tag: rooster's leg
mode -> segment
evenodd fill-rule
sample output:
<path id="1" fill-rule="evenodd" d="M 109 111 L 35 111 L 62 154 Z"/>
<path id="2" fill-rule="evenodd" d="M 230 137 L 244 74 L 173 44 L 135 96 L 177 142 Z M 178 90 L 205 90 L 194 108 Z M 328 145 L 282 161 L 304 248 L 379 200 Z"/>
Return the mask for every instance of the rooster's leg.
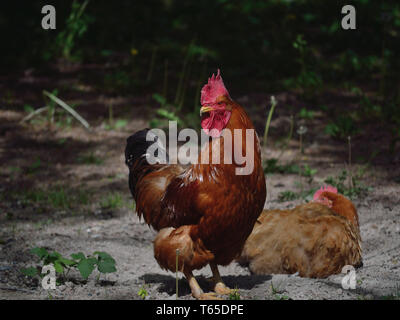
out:
<path id="1" fill-rule="evenodd" d="M 193 274 L 191 271 L 185 271 L 184 274 L 188 281 L 193 297 L 197 298 L 198 300 L 203 293 L 203 292 Z"/>
<path id="2" fill-rule="evenodd" d="M 211 262 L 210 265 L 213 276 L 214 287 L 214 291 L 218 294 L 229 294 L 233 291 L 231 289 L 226 286 L 223 282 L 219 272 L 217 264 L 216 264 L 213 262 Z"/>
<path id="3" fill-rule="evenodd" d="M 212 292 L 206 293 L 203 292 L 193 274 L 191 271 L 184 271 L 184 274 L 188 281 L 191 289 L 192 295 L 195 298 L 201 300 L 210 300 L 219 299 L 216 295 L 216 294 Z"/>

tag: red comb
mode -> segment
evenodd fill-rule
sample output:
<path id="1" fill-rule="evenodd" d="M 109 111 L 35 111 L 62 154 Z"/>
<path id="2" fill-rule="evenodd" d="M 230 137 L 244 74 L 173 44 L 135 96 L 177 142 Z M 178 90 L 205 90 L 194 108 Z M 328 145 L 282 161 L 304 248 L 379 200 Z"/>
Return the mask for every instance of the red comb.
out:
<path id="1" fill-rule="evenodd" d="M 338 193 L 337 188 L 333 187 L 334 186 L 327 185 L 322 187 L 314 194 L 313 199 L 314 201 L 318 199 L 324 191 L 325 192 L 329 192 L 337 194 Z"/>
<path id="2" fill-rule="evenodd" d="M 224 95 L 228 97 L 229 97 L 229 94 L 227 90 L 224 85 L 222 78 L 220 74 L 220 70 L 218 69 L 216 77 L 214 74 L 208 79 L 208 84 L 204 85 L 201 91 L 201 105 L 205 105 L 215 103 L 216 100 L 219 96 Z"/>

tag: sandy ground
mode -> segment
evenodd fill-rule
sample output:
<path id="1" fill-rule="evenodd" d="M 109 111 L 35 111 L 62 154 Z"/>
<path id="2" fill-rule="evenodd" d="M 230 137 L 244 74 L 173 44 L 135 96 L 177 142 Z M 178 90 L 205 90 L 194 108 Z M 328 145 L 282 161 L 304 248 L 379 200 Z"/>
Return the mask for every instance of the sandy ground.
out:
<path id="1" fill-rule="evenodd" d="M 98 215 L 70 217 L 64 212 L 55 212 L 52 224 L 37 227 L 32 221 L 18 221 L 14 224 L 3 225 L 1 231 L 4 242 L 0 247 L 0 299 L 48 299 L 50 294 L 52 298 L 63 299 L 140 299 L 137 293 L 144 284 L 148 294 L 147 299 L 175 299 L 175 274 L 161 270 L 153 256 L 152 241 L 156 234 L 134 214 L 126 209 L 120 209 L 110 215 Z M 384 187 L 376 187 L 364 200 L 354 201 L 360 216 L 364 266 L 357 270 L 357 288 L 353 290 L 344 290 L 341 286 L 341 275 L 333 275 L 326 279 L 309 279 L 286 275 L 254 276 L 235 262 L 221 269 L 222 276 L 228 286 L 238 288 L 242 299 L 375 299 L 393 295 L 399 297 L 400 285 L 400 204 L 398 200 L 399 186 Z M 70 274 L 71 280 L 53 290 L 47 291 L 36 285 L 18 272 L 18 268 L 32 264 L 32 258 L 28 249 L 37 246 L 55 250 L 66 256 L 71 253 L 81 251 L 87 253 L 99 250 L 111 253 L 117 262 L 117 273 L 102 276 L 98 282 L 93 274 L 86 283 L 76 281 L 80 278 L 78 274 Z M 280 189 L 292 185 L 295 177 L 276 174 L 268 177 L 267 182 L 269 196 L 265 207 L 292 207 L 296 202 L 277 203 L 270 199 L 275 199 Z M 210 288 L 206 278 L 211 275 L 210 270 L 206 268 L 195 273 L 204 289 Z M 179 283 L 179 299 L 191 299 L 189 288 L 185 280 L 181 279 Z M 276 290 L 272 292 L 271 283 Z"/>
<path id="2" fill-rule="evenodd" d="M 118 192 L 126 203 L 132 202 L 127 181 L 128 171 L 124 163 L 123 152 L 126 138 L 130 133 L 147 126 L 147 122 L 132 116 L 126 127 L 120 130 L 108 131 L 99 123 L 90 134 L 79 127 L 54 131 L 49 135 L 46 130 L 17 125 L 23 114 L 11 111 L 0 111 L 0 155 L 2 163 L 0 170 L 1 183 L 0 224 L 0 299 L 141 299 L 137 293 L 144 286 L 148 294 L 146 299 L 175 299 L 175 274 L 161 270 L 153 256 L 152 242 L 156 233 L 137 218 L 129 204 L 112 210 L 105 210 L 98 204 L 110 193 Z M 253 276 L 247 269 L 234 262 L 220 269 L 223 279 L 229 287 L 238 288 L 241 299 L 374 299 L 400 298 L 400 171 L 399 164 L 387 162 L 382 164 L 377 161 L 362 178 L 363 183 L 372 188 L 367 195 L 354 200 L 360 219 L 364 266 L 356 271 L 357 287 L 353 290 L 344 290 L 341 285 L 342 275 L 333 275 L 326 279 L 310 279 L 284 275 Z M 35 281 L 21 274 L 20 268 L 33 265 L 38 260 L 28 251 L 34 247 L 43 247 L 60 252 L 64 256 L 81 251 L 87 254 L 97 251 L 109 252 L 116 259 L 118 272 L 97 277 L 94 272 L 86 283 L 78 273 L 71 272 L 66 282 L 53 290 L 46 291 Z M 299 147 L 294 140 L 282 154 L 272 137 L 269 149 L 264 150 L 264 159 L 281 157 L 281 161 L 302 161 L 319 170 L 312 181 L 312 187 L 319 187 L 327 176 L 337 176 L 344 167 L 343 163 L 347 160 L 346 145 L 340 147 L 328 137 L 310 133 L 315 139 L 306 141 L 305 157 L 296 159 Z M 66 210 L 25 204 L 18 199 L 8 197 L 11 191 L 51 186 L 60 184 L 76 190 L 91 191 L 90 203 L 82 208 L 78 205 Z M 290 208 L 304 200 L 299 200 L 279 203 L 277 199 L 280 192 L 287 190 L 298 190 L 299 175 L 289 174 L 271 174 L 266 177 L 268 194 L 265 208 Z M 83 164 L 76 160 L 79 155 L 86 154 L 90 151 L 104 161 L 98 165 Z M 287 132 L 287 115 L 277 116 L 272 125 L 271 132 Z M 210 289 L 207 279 L 211 274 L 209 267 L 194 273 L 205 291 Z M 179 274 L 179 299 L 192 299 L 186 280 Z M 26 174 L 36 157 L 40 157 L 42 163 L 35 173 Z M 366 145 L 358 143 L 355 147 L 355 154 Z M 308 126 L 319 131 L 318 123 Z M 356 164 L 353 168 L 355 172 L 361 164 Z M 306 178 L 302 183 L 307 186 Z"/>

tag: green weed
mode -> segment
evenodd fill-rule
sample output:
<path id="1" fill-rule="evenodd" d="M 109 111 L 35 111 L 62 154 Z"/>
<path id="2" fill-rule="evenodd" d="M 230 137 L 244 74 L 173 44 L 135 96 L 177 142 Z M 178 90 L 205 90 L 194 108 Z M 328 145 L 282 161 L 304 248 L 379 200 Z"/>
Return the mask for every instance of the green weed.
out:
<path id="1" fill-rule="evenodd" d="M 286 295 L 281 294 L 284 293 L 280 291 L 276 288 L 274 286 L 271 280 L 271 286 L 270 284 L 272 295 L 274 300 L 290 300 L 290 298 Z"/>
<path id="2" fill-rule="evenodd" d="M 112 193 L 108 195 L 107 196 L 101 203 L 101 207 L 107 209 L 117 209 L 123 207 L 124 203 L 124 202 L 121 195 L 117 193 Z"/>
<path id="3" fill-rule="evenodd" d="M 365 173 L 365 169 L 359 169 L 357 173 L 353 176 L 348 176 L 347 170 L 343 170 L 338 176 L 334 177 L 331 176 L 325 179 L 324 182 L 337 188 L 338 192 L 339 193 L 352 199 L 359 196 L 367 193 L 371 188 L 363 184 L 360 180 Z M 352 183 L 346 183 L 350 178 Z"/>
<path id="4" fill-rule="evenodd" d="M 90 165 L 99 165 L 103 164 L 103 160 L 97 156 L 92 152 L 89 153 L 81 156 L 77 158 L 78 163 Z"/>
<path id="5" fill-rule="evenodd" d="M 96 268 L 101 273 L 111 273 L 116 272 L 115 261 L 108 253 L 97 251 L 91 255 L 85 256 L 82 252 L 70 254 L 70 258 L 66 258 L 56 251 L 49 253 L 46 248 L 35 247 L 29 251 L 38 257 L 41 263 L 42 264 L 35 267 L 24 268 L 20 270 L 24 275 L 32 277 L 38 276 L 42 277 L 41 271 L 44 265 L 53 265 L 56 272 L 61 276 L 61 280 L 65 280 L 70 270 L 77 269 L 80 273 L 83 279 L 87 280 L 90 275 Z M 60 283 L 60 279 L 58 279 L 58 283 Z"/>
<path id="6" fill-rule="evenodd" d="M 229 292 L 229 296 L 228 299 L 231 300 L 241 300 L 240 292 L 239 291 L 237 287 L 235 289 L 231 290 L 230 294 Z"/>
<path id="7" fill-rule="evenodd" d="M 264 162 L 263 169 L 264 167 L 264 173 L 268 174 L 275 173 L 279 173 L 284 174 L 282 173 L 293 174 L 297 174 L 299 171 L 299 166 L 295 164 L 290 164 L 282 165 L 278 164 L 278 159 L 274 158 L 272 158 L 265 161 Z"/>
<path id="8" fill-rule="evenodd" d="M 144 285 L 139 289 L 138 293 L 137 293 L 140 298 L 144 300 L 148 295 L 148 293 L 145 287 L 145 285 Z"/>
<path id="9" fill-rule="evenodd" d="M 75 110 L 75 105 L 69 105 L 59 98 L 57 97 L 58 91 L 56 88 L 51 93 L 43 89 L 43 98 L 45 102 L 45 106 L 34 110 L 30 105 L 25 105 L 24 109 L 29 114 L 21 120 L 21 123 L 30 121 L 33 124 L 41 124 L 46 123 L 49 127 L 54 124 L 57 127 L 70 127 L 72 122 L 72 117 L 79 121 L 86 129 L 91 128 L 87 121 L 80 116 Z M 62 109 L 56 108 L 58 106 Z M 46 115 L 43 114 L 46 112 Z"/>
<path id="10" fill-rule="evenodd" d="M 337 138 L 344 139 L 348 137 L 348 136 L 352 136 L 359 132 L 358 128 L 351 117 L 347 116 L 338 116 L 333 123 L 332 120 L 324 129 L 325 133 L 326 133 L 332 137 Z"/>
<path id="11" fill-rule="evenodd" d="M 292 191 L 284 191 L 280 193 L 279 193 L 278 197 L 278 201 L 281 202 L 291 201 L 295 200 L 299 198 L 299 194 Z"/>
<path id="12" fill-rule="evenodd" d="M 392 294 L 380 297 L 380 299 L 385 300 L 400 300 L 400 285 L 396 285 L 396 287 L 394 293 L 392 293 Z"/>
<path id="13" fill-rule="evenodd" d="M 323 82 L 321 78 L 315 71 L 311 70 L 310 66 L 306 58 L 312 55 L 308 47 L 307 41 L 303 37 L 300 33 L 296 38 L 292 45 L 299 53 L 299 58 L 297 59 L 300 66 L 300 73 L 294 81 L 294 83 L 288 83 L 294 85 L 302 89 L 304 97 L 307 99 L 311 99 L 315 94 L 319 92 L 322 86 Z"/>
<path id="14" fill-rule="evenodd" d="M 299 117 L 305 119 L 313 119 L 314 117 L 314 112 L 306 109 L 307 108 L 302 108 L 298 114 Z"/>
<path id="15" fill-rule="evenodd" d="M 308 177 L 312 179 L 315 174 L 317 173 L 317 169 L 312 168 L 307 164 L 302 165 L 304 166 L 300 166 L 296 164 L 291 164 L 281 165 L 278 163 L 278 159 L 274 158 L 272 158 L 267 160 L 263 162 L 264 173 L 269 174 L 273 173 L 288 174 L 301 174 L 301 176 Z"/>
<path id="16" fill-rule="evenodd" d="M 92 18 L 84 13 L 89 2 L 89 0 L 86 0 L 82 2 L 76 1 L 78 0 L 73 0 L 71 7 L 71 11 L 66 21 L 65 29 L 59 32 L 55 40 L 55 47 L 56 52 L 61 54 L 61 57 L 67 60 L 77 59 L 77 57 L 72 55 L 72 51 L 76 46 L 76 40 L 82 37 L 86 33 L 89 24 L 92 20 Z"/>
<path id="17" fill-rule="evenodd" d="M 83 205 L 87 205 L 89 202 L 89 193 L 84 190 L 67 190 L 60 186 L 56 186 L 48 189 L 34 189 L 15 192 L 11 194 L 11 198 L 19 199 L 27 205 L 36 204 L 41 206 L 41 208 L 36 208 L 37 212 L 44 209 L 46 207 L 61 209 L 70 209 L 74 206 Z"/>

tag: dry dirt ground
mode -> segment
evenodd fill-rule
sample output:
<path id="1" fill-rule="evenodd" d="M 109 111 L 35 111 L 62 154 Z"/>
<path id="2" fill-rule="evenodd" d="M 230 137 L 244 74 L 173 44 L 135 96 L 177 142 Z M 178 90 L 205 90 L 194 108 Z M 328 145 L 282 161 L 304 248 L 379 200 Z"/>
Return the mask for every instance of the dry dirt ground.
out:
<path id="1" fill-rule="evenodd" d="M 23 125 L 18 123 L 26 113 L 9 110 L 0 110 L 0 194 L 0 299 L 141 299 L 137 294 L 143 286 L 148 294 L 146 299 L 175 299 L 175 274 L 161 270 L 153 256 L 152 242 L 156 233 L 134 215 L 127 179 L 127 169 L 124 164 L 125 139 L 131 133 L 148 125 L 139 112 L 133 107 L 127 125 L 117 130 L 107 130 L 102 122 L 92 118 L 93 129 L 90 133 L 75 124 L 70 128 L 46 128 L 31 124 Z M 364 267 L 357 270 L 357 286 L 355 290 L 344 290 L 341 285 L 342 275 L 333 275 L 326 279 L 311 279 L 282 275 L 253 276 L 246 268 L 234 263 L 220 269 L 223 279 L 229 287 L 238 288 L 241 299 L 375 299 L 400 297 L 400 172 L 399 163 L 387 161 L 370 165 L 360 181 L 372 189 L 354 200 L 360 217 Z M 265 208 L 289 208 L 305 200 L 278 202 L 279 193 L 289 190 L 299 191 L 298 182 L 302 182 L 303 188 L 319 187 L 327 176 L 337 176 L 343 169 L 347 158 L 346 147 L 331 141 L 328 137 L 311 132 L 305 146 L 305 154 L 299 158 L 298 145 L 294 138 L 284 152 L 276 146 L 274 136 L 269 142 L 271 146 L 264 150 L 264 158 L 280 158 L 283 163 L 292 161 L 305 163 L 318 170 L 311 183 L 295 174 L 268 174 L 266 178 L 268 193 Z M 66 282 L 54 290 L 46 291 L 35 281 L 20 273 L 20 268 L 34 265 L 38 260 L 28 251 L 34 247 L 45 247 L 49 250 L 56 250 L 65 256 L 81 251 L 87 254 L 97 251 L 109 252 L 116 260 L 117 272 L 98 277 L 95 271 L 85 283 L 77 272 L 71 272 Z M 179 299 L 192 299 L 186 280 L 180 274 L 179 289 Z M 195 273 L 202 287 L 207 291 L 209 287 L 207 279 L 212 273 L 206 268 Z M 67 203 L 54 201 L 42 195 L 54 191 L 62 188 Z M 284 117 L 278 114 L 272 124 L 271 131 L 287 130 Z M 363 164 L 353 164 L 352 170 L 356 172 Z M 256 123 L 265 121 L 254 116 Z M 110 196 L 116 201 L 107 202 Z M 278 101 L 285 100 L 278 96 Z"/>

